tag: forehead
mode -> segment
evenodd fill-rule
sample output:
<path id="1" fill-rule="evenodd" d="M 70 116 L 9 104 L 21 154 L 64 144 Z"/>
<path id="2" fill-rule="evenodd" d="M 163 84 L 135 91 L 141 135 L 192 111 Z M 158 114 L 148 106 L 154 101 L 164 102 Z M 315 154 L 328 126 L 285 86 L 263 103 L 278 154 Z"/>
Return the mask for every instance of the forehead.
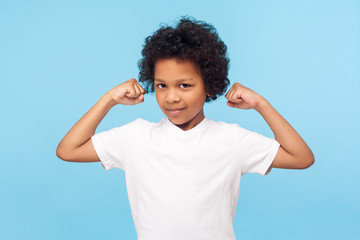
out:
<path id="1" fill-rule="evenodd" d="M 201 78 L 201 76 L 197 67 L 195 63 L 188 61 L 181 62 L 177 61 L 174 59 L 160 59 L 155 62 L 154 72 L 155 78 L 160 79 L 166 80 L 177 79 L 182 79 L 189 78 L 196 79 Z"/>

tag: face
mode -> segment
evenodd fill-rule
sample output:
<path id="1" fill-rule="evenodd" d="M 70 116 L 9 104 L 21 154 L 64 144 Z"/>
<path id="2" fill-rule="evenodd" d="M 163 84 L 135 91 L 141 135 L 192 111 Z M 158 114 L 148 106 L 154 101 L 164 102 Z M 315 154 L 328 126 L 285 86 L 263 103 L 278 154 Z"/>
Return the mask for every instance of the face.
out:
<path id="1" fill-rule="evenodd" d="M 206 94 L 204 82 L 199 72 L 198 73 L 194 63 L 188 61 L 184 62 L 178 62 L 174 59 L 161 59 L 156 62 L 154 72 L 154 88 L 158 104 L 163 112 L 169 119 L 173 123 L 185 131 L 194 127 L 204 119 L 203 105 L 204 105 L 206 98 Z"/>

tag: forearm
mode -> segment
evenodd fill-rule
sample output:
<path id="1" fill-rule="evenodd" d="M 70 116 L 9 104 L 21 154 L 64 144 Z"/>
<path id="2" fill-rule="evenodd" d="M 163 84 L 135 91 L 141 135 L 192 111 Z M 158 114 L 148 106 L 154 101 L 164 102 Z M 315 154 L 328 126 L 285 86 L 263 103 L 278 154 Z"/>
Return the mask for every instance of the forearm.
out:
<path id="1" fill-rule="evenodd" d="M 296 159 L 313 159 L 314 156 L 311 150 L 306 143 L 292 126 L 272 107 L 270 103 L 263 98 L 259 103 L 254 109 L 261 114 L 261 115 L 267 123 L 273 132 L 276 140 L 280 143 L 281 147 L 290 154 Z"/>
<path id="2" fill-rule="evenodd" d="M 70 152 L 79 147 L 90 139 L 95 133 L 96 128 L 109 111 L 115 104 L 109 94 L 104 94 L 99 100 L 78 122 L 74 125 L 64 137 L 58 145 L 57 152 L 61 152 L 65 153 Z"/>

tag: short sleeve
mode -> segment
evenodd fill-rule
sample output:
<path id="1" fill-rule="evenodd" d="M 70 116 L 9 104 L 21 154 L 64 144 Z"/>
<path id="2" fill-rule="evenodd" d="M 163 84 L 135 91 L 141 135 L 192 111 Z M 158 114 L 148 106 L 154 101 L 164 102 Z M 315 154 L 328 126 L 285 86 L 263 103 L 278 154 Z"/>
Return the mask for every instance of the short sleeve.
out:
<path id="1" fill-rule="evenodd" d="M 249 173 L 256 173 L 264 176 L 270 174 L 268 173 L 273 169 L 270 167 L 278 151 L 280 144 L 273 138 L 269 138 L 262 135 L 256 132 L 250 131 L 239 127 L 238 132 L 240 136 L 241 156 L 241 169 L 242 175 Z"/>
<path id="2" fill-rule="evenodd" d="M 131 146 L 134 146 L 134 142 L 136 134 L 141 118 L 120 127 L 113 128 L 107 131 L 104 131 L 96 134 L 91 137 L 94 148 L 97 154 L 104 169 L 107 170 L 114 168 L 119 168 L 125 171 L 126 165 L 127 156 L 131 150 Z"/>

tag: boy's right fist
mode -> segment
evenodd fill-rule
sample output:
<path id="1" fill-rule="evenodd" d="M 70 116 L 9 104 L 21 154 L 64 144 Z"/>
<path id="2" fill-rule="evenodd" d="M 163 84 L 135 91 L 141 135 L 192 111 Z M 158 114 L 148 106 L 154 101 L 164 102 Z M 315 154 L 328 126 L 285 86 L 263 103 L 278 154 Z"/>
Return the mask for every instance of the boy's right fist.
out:
<path id="1" fill-rule="evenodd" d="M 144 102 L 144 95 L 146 92 L 142 87 L 137 81 L 137 80 L 133 78 L 115 87 L 108 92 L 115 104 L 129 105 L 133 105 Z"/>

